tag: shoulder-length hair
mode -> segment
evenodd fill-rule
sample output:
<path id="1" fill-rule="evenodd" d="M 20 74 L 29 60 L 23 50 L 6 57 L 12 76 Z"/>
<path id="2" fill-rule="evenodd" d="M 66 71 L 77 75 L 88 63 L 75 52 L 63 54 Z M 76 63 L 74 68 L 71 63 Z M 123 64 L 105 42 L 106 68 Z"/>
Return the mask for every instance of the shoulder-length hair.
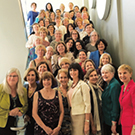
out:
<path id="1" fill-rule="evenodd" d="M 50 69 L 47 63 L 48 62 L 42 61 L 38 63 L 36 67 L 37 72 L 40 65 L 45 64 L 47 67 L 47 71 L 50 71 Z"/>
<path id="2" fill-rule="evenodd" d="M 72 80 L 71 76 L 70 75 L 70 70 L 73 69 L 77 69 L 78 71 L 79 76 L 77 77 L 81 80 L 83 80 L 83 74 L 84 76 L 81 66 L 77 63 L 73 63 L 69 66 L 68 73 L 68 77 Z"/>
<path id="3" fill-rule="evenodd" d="M 97 74 L 97 70 L 93 68 L 91 69 L 89 69 L 84 77 L 84 80 L 89 80 L 89 77 L 90 75 L 94 70 Z"/>
<path id="4" fill-rule="evenodd" d="M 77 51 L 76 44 L 78 41 L 82 47 L 82 49 L 84 49 L 85 51 L 84 42 L 81 40 L 77 39 L 75 43 L 74 53 L 74 57 L 77 58 L 78 53 L 79 55 L 79 51 L 78 49 Z"/>
<path id="5" fill-rule="evenodd" d="M 62 41 L 58 41 L 60 42 L 56 43 L 55 48 L 56 55 L 57 53 L 59 56 L 59 52 L 57 50 L 57 46 L 61 44 L 63 44 L 63 45 L 65 48 L 65 53 L 67 53 L 67 48 L 64 42 Z"/>
<path id="6" fill-rule="evenodd" d="M 49 2 L 48 2 L 45 7 L 45 11 L 49 11 L 47 7 L 47 6 L 49 3 L 51 7 L 50 12 L 53 12 L 53 7 L 51 3 Z"/>
<path id="7" fill-rule="evenodd" d="M 11 94 L 11 89 L 7 81 L 7 79 L 8 75 L 9 75 L 14 72 L 18 75 L 18 80 L 17 85 L 16 83 L 17 89 L 16 90 L 18 95 L 23 96 L 24 94 L 23 86 L 22 81 L 22 80 L 19 70 L 16 68 L 11 68 L 7 73 L 5 79 L 4 78 L 2 85 L 3 83 L 3 91 L 4 91 L 9 94 Z"/>
<path id="8" fill-rule="evenodd" d="M 27 81 L 27 77 L 30 72 L 33 71 L 34 71 L 36 77 L 35 81 L 39 81 L 39 75 L 36 69 L 34 68 L 29 68 L 25 71 L 24 76 L 24 81 Z"/>
<path id="9" fill-rule="evenodd" d="M 73 44 L 71 48 L 70 49 L 71 52 L 74 52 L 75 44 L 74 40 L 70 37 L 67 37 L 65 41 L 65 45 L 66 44 L 70 41 L 68 40 L 72 40 L 73 42 Z"/>
<path id="10" fill-rule="evenodd" d="M 95 45 L 95 46 L 97 49 L 98 51 L 98 46 L 100 43 L 101 42 L 104 44 L 105 48 L 104 50 L 106 50 L 108 45 L 106 41 L 107 40 L 102 39 L 98 39 Z"/>

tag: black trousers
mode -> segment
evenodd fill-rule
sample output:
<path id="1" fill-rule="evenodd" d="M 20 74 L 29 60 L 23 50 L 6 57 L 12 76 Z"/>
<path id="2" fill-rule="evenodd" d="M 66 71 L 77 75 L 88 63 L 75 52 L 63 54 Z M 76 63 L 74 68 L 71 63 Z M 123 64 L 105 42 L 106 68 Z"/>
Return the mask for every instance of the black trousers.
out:
<path id="1" fill-rule="evenodd" d="M 112 134 L 111 127 L 111 126 L 104 123 L 103 124 L 103 135 L 111 135 Z M 122 135 L 121 126 L 122 125 L 117 125 L 116 130 L 118 134 L 119 132 L 119 135 Z"/>

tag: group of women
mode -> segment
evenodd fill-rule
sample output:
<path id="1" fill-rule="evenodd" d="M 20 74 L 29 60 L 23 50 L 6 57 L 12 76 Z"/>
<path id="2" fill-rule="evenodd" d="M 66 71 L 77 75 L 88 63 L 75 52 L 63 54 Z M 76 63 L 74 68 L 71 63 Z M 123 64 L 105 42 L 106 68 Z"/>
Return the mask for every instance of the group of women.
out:
<path id="1" fill-rule="evenodd" d="M 17 133 L 14 127 L 18 126 L 18 118 L 24 118 L 24 123 L 27 123 L 26 129 L 24 134 L 27 135 L 99 135 L 110 135 L 112 134 L 117 135 L 117 133 L 121 135 L 135 135 L 135 84 L 132 78 L 133 69 L 129 65 L 123 64 L 117 69 L 112 62 L 112 59 L 109 53 L 105 52 L 108 46 L 107 42 L 99 37 L 98 33 L 94 30 L 94 26 L 88 14 L 86 7 L 82 7 L 79 12 L 79 6 L 75 6 L 70 1 L 69 6 L 70 12 L 65 12 L 64 8 L 64 4 L 61 4 L 60 9 L 56 10 L 56 14 L 61 16 L 62 18 L 70 16 L 68 20 L 74 22 L 67 25 L 67 32 L 64 36 L 59 28 L 55 30 L 55 15 L 51 3 L 46 3 L 46 11 L 42 10 L 35 20 L 37 22 L 33 24 L 33 32 L 25 46 L 30 49 L 28 57 L 27 69 L 24 74 L 24 85 L 18 69 L 12 68 L 8 71 L 2 84 L 0 84 L 0 135 L 16 135 Z M 31 14 L 36 11 L 36 3 L 32 3 L 32 7 L 33 9 Z M 52 16 L 51 20 L 47 18 Z M 86 19 L 83 24 L 83 18 Z M 61 41 L 63 36 L 64 42 Z M 46 26 L 44 20 L 44 19 L 46 19 Z M 83 16 L 80 16 L 81 12 Z M 33 16 L 37 16 L 34 13 Z"/>

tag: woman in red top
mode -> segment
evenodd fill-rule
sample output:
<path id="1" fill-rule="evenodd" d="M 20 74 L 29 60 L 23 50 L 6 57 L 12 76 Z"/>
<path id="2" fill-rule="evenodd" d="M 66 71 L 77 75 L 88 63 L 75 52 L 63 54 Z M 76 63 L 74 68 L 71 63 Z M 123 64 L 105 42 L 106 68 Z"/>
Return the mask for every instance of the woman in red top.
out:
<path id="1" fill-rule="evenodd" d="M 132 78 L 132 72 L 133 72 L 131 67 L 128 65 L 125 64 L 121 65 L 118 69 L 118 73 L 120 80 L 124 83 L 121 88 L 121 91 L 119 99 L 121 109 L 121 113 L 120 117 L 122 128 L 122 135 L 135 135 L 135 84 Z"/>

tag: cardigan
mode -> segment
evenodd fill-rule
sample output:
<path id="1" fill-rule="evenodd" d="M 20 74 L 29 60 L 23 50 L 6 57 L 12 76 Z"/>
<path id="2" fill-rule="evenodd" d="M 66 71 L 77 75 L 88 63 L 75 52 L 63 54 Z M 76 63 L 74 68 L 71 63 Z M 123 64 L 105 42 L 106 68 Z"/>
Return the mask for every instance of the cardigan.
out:
<path id="1" fill-rule="evenodd" d="M 105 88 L 103 92 L 102 93 L 102 105 L 103 119 L 105 123 L 106 124 L 111 126 L 112 125 L 112 121 L 118 121 L 120 113 L 119 98 L 120 91 L 121 87 L 118 81 L 114 78 L 112 78 L 112 79 L 109 83 Z"/>
<path id="2" fill-rule="evenodd" d="M 6 126 L 10 110 L 10 95 L 4 91 L 3 90 L 3 86 L 4 85 L 0 84 L 0 127 L 4 128 Z M 25 114 L 27 110 L 28 106 L 27 97 L 27 91 L 23 86 L 24 95 L 22 96 L 18 95 L 20 102 L 22 105 L 22 107 L 18 107 L 18 109 L 22 112 L 20 113 Z"/>

